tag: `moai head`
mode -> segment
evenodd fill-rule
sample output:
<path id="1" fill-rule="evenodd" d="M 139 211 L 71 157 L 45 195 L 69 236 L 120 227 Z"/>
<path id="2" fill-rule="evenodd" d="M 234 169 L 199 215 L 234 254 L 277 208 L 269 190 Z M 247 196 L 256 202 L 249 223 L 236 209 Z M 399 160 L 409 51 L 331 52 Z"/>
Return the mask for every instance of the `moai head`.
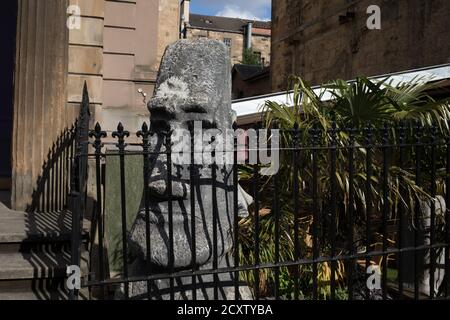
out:
<path id="1" fill-rule="evenodd" d="M 162 60 L 160 68 L 154 95 L 148 105 L 151 116 L 151 122 L 155 130 L 161 130 L 168 126 L 173 130 L 181 127 L 186 129 L 194 121 L 202 121 L 204 129 L 210 128 L 227 129 L 231 128 L 231 73 L 228 49 L 222 42 L 209 39 L 181 40 L 168 47 Z"/>
<path id="2" fill-rule="evenodd" d="M 172 189 L 169 202 L 168 177 L 168 159 L 165 153 L 167 151 L 164 136 L 170 130 L 186 132 L 184 142 L 190 145 L 190 129 L 195 125 L 201 124 L 204 131 L 212 129 L 223 133 L 232 127 L 231 94 L 231 72 L 228 48 L 220 41 L 201 39 L 196 40 L 180 40 L 168 47 L 162 59 L 154 95 L 148 105 L 151 115 L 151 130 L 161 137 L 152 142 L 151 171 L 149 179 L 150 203 L 151 264 L 159 270 L 191 268 L 192 259 L 192 217 L 195 217 L 196 264 L 201 266 L 211 263 L 216 256 L 220 260 L 231 248 L 231 230 L 233 218 L 232 163 L 217 165 L 214 180 L 211 163 L 197 164 L 193 170 L 195 178 L 191 181 L 190 163 L 179 164 L 173 163 L 171 167 Z M 144 205 L 133 226 L 131 238 L 142 259 L 146 259 L 146 230 Z M 170 234 L 173 233 L 173 262 L 170 256 Z M 169 218 L 173 219 L 173 230 L 169 225 Z M 184 143 L 173 138 L 173 144 Z M 173 212 L 170 218 L 170 208 Z M 217 251 L 213 249 L 217 244 Z M 194 211 L 190 208 L 194 205 Z"/>

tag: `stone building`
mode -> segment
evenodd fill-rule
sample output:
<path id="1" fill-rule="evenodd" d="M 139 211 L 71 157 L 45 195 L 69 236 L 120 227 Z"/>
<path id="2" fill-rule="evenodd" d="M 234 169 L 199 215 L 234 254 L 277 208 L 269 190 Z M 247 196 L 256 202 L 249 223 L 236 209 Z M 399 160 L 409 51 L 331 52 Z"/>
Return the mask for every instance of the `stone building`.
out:
<path id="1" fill-rule="evenodd" d="M 271 23 L 267 21 L 258 21 L 224 17 L 200 15 L 190 13 L 190 0 L 184 0 L 181 4 L 181 31 L 182 37 L 190 39 L 204 37 L 219 40 L 224 42 L 229 46 L 232 63 L 232 65 L 242 63 L 244 48 L 250 48 L 261 57 L 262 64 L 266 66 L 270 64 L 271 59 L 270 54 L 271 49 L 270 45 L 271 39 Z"/>
<path id="2" fill-rule="evenodd" d="M 271 89 L 270 76 L 270 66 L 266 67 L 249 65 L 235 64 L 232 70 L 232 99 L 239 99 L 262 95 L 269 93 Z"/>
<path id="3" fill-rule="evenodd" d="M 0 156 L 0 201 L 11 202 L 12 207 L 18 210 L 26 210 L 36 189 L 36 182 L 44 177 L 43 168 L 51 161 L 49 157 L 64 129 L 72 126 L 78 112 L 83 85 L 86 81 L 89 90 L 93 119 L 100 122 L 105 130 L 113 131 L 120 119 L 130 131 L 138 128 L 149 117 L 144 98 L 137 90 L 152 94 L 161 57 L 167 45 L 179 38 L 180 0 L 17 0 L 5 2 L 2 6 L 2 29 L 1 33 L 3 70 L 1 83 Z"/>
<path id="4" fill-rule="evenodd" d="M 351 79 L 357 76 L 371 76 L 442 64 L 450 62 L 450 30 L 448 26 L 448 18 L 450 14 L 450 2 L 446 0 L 359 0 L 355 1 L 341 0 L 332 1 L 322 0 L 272 0 L 272 57 L 271 61 L 272 91 L 286 90 L 288 77 L 293 74 L 301 76 L 312 84 L 317 85 L 336 78 Z M 372 30 L 367 27 L 367 21 L 373 13 L 366 13 L 369 5 L 378 5 L 381 10 L 381 30 Z"/>

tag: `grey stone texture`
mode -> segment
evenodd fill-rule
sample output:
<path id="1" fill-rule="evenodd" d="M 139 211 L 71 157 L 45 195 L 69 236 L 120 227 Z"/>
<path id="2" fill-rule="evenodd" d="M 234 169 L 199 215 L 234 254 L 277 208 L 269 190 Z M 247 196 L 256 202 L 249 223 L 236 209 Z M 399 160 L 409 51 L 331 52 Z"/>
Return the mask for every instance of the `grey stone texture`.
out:
<path id="1" fill-rule="evenodd" d="M 163 58 L 157 80 L 156 90 L 148 105 L 151 115 L 151 128 L 160 137 L 152 145 L 154 154 L 150 155 L 151 169 L 149 186 L 151 191 L 151 202 L 149 210 L 150 221 L 151 249 L 150 262 L 153 274 L 163 274 L 174 271 L 192 270 L 193 255 L 192 240 L 192 216 L 195 220 L 196 268 L 200 270 L 233 266 L 232 252 L 233 198 L 233 177 L 231 164 L 217 165 L 214 179 L 212 164 L 195 165 L 194 194 L 190 194 L 191 186 L 189 165 L 172 164 L 172 199 L 170 203 L 172 209 L 173 229 L 169 225 L 168 163 L 166 154 L 164 133 L 169 130 L 192 128 L 193 121 L 201 121 L 204 129 L 214 128 L 220 131 L 232 128 L 231 95 L 231 79 L 228 48 L 221 42 L 207 39 L 197 40 L 180 40 L 168 47 Z M 131 251 L 130 268 L 130 276 L 141 276 L 147 274 L 146 220 L 145 209 L 141 202 L 141 209 L 131 229 L 129 242 Z M 215 277 L 211 275 L 197 277 L 197 299 L 227 299 L 234 298 L 234 273 L 225 273 Z M 192 276 L 174 280 L 175 299 L 192 299 Z M 152 299 L 169 299 L 170 281 L 166 280 L 151 281 L 152 289 Z M 130 284 L 130 297 L 138 299 L 147 297 L 147 283 L 136 282 Z M 247 286 L 240 286 L 241 296 L 246 299 L 252 298 Z M 171 261 L 170 235 L 173 231 L 173 261 Z M 191 196 L 194 196 L 194 213 L 191 209 Z"/>
<path id="2" fill-rule="evenodd" d="M 36 212 L 29 213 L 11 210 L 0 201 L 0 300 L 63 300 L 68 299 L 68 291 L 65 285 L 67 276 L 66 271 L 67 266 L 70 265 L 71 213 L 67 211 L 42 213 Z M 82 249 L 81 262 L 82 277 L 88 274 L 88 256 L 86 251 Z M 83 239 L 85 239 L 90 226 L 90 222 L 83 220 Z M 80 299 L 87 299 L 86 289 L 80 292 Z"/>

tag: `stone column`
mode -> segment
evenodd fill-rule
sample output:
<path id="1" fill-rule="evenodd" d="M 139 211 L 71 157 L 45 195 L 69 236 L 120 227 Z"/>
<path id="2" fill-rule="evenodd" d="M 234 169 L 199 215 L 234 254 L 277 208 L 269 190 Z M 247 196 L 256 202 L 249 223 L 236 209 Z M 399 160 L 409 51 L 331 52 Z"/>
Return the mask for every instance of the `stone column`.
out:
<path id="1" fill-rule="evenodd" d="M 13 140 L 12 157 L 13 168 L 12 173 L 12 207 L 17 210 L 25 210 L 30 206 L 37 181 L 42 175 L 42 168 L 54 143 L 65 127 L 67 122 L 66 111 L 66 97 L 68 54 L 68 30 L 66 26 L 68 0 L 18 0 L 18 18 L 16 64 L 15 77 L 14 108 Z"/>

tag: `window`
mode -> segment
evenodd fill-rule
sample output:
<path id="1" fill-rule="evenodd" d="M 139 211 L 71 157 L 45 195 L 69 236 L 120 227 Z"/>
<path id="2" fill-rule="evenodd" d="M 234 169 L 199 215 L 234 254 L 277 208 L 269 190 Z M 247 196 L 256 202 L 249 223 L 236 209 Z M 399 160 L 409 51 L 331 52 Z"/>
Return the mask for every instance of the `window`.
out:
<path id="1" fill-rule="evenodd" d="M 224 41 L 225 45 L 229 47 L 230 49 L 232 44 L 232 39 L 230 38 L 224 38 L 223 43 Z"/>

